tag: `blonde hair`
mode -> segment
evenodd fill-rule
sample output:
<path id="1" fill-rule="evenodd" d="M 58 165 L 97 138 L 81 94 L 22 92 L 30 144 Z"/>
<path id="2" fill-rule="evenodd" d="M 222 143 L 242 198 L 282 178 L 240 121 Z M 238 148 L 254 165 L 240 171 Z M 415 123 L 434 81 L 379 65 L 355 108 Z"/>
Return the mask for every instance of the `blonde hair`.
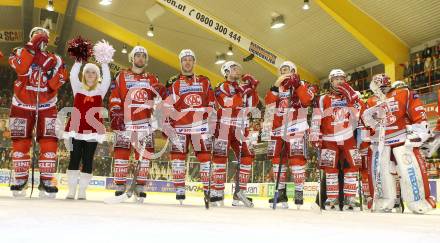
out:
<path id="1" fill-rule="evenodd" d="M 98 66 L 92 63 L 87 63 L 84 67 L 83 69 L 81 83 L 83 84 L 83 88 L 88 91 L 91 91 L 96 89 L 98 85 L 101 81 L 100 68 L 99 70 Z M 88 86 L 85 77 L 85 73 L 88 71 L 86 70 L 90 70 L 96 73 L 96 78 L 94 81 L 94 85 L 92 86 Z"/>
<path id="2" fill-rule="evenodd" d="M 91 91 L 96 89 L 99 83 L 101 83 L 101 79 L 99 75 L 95 71 L 96 75 L 96 79 L 94 81 L 94 85 L 92 86 L 88 86 L 87 83 L 85 76 L 85 71 L 82 76 L 81 82 L 83 86 L 84 89 L 88 91 Z"/>

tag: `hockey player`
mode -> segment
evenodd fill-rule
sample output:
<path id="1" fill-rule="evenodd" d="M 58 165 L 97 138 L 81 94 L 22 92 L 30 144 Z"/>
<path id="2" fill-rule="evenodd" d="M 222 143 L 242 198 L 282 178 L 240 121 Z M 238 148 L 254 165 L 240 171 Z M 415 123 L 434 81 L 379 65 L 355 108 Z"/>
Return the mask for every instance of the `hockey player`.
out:
<path id="1" fill-rule="evenodd" d="M 215 134 L 213 158 L 214 166 L 214 179 L 212 195 L 213 195 L 212 201 L 218 201 L 222 206 L 224 197 L 224 185 L 226 177 L 226 164 L 228 160 L 229 148 L 232 148 L 239 163 L 238 174 L 239 188 L 236 188 L 233 197 L 233 206 L 239 206 L 241 201 L 246 207 L 253 207 L 252 200 L 246 197 L 245 193 L 251 172 L 252 161 L 254 156 L 249 136 L 248 121 L 246 108 L 252 107 L 256 107 L 259 101 L 256 89 L 258 81 L 248 74 L 242 75 L 242 70 L 241 65 L 233 61 L 227 61 L 221 68 L 221 72 L 225 79 L 215 90 L 216 103 L 218 107 L 217 114 L 217 126 Z"/>
<path id="2" fill-rule="evenodd" d="M 272 161 L 274 178 L 278 177 L 279 166 L 282 166 L 281 171 L 279 185 L 279 199 L 276 201 L 283 204 L 283 208 L 287 208 L 287 197 L 285 184 L 286 176 L 286 164 L 288 161 L 290 168 L 292 177 L 295 184 L 295 204 L 299 206 L 303 204 L 303 190 L 305 179 L 306 152 L 305 133 L 309 127 L 307 120 L 308 107 L 314 98 L 314 94 L 305 82 L 301 81 L 299 77 L 296 73 L 296 67 L 294 63 L 287 61 L 280 65 L 280 72 L 281 76 L 277 79 L 265 97 L 266 111 L 274 110 L 272 125 L 271 138 L 268 145 L 268 156 Z M 273 197 L 268 203 L 273 204 Z M 287 127 L 284 122 L 288 122 Z M 284 142 L 284 151 L 282 151 Z"/>
<path id="3" fill-rule="evenodd" d="M 346 74 L 340 69 L 332 69 L 329 75 L 330 91 L 328 94 L 321 96 L 316 104 L 313 112 L 310 139 L 313 146 L 321 151 L 319 164 L 326 174 L 326 183 L 327 199 L 325 203 L 326 209 L 336 209 L 339 203 L 338 200 L 339 187 L 338 178 L 338 165 L 344 167 L 344 159 L 348 162 L 348 166 L 343 169 L 344 177 L 344 209 L 353 209 L 356 203 L 355 198 L 357 190 L 357 183 L 358 171 L 361 164 L 361 157 L 359 153 L 353 131 L 357 128 L 359 116 L 364 105 L 359 98 L 359 93 L 353 90 L 346 80 Z"/>
<path id="4" fill-rule="evenodd" d="M 369 87 L 375 95 L 367 100 L 367 108 L 362 117 L 365 125 L 373 129 L 374 133 L 372 140 L 372 156 L 370 170 L 370 177 L 374 190 L 373 210 L 389 212 L 394 206 L 396 199 L 396 171 L 399 176 L 402 193 L 402 198 L 412 212 L 423 214 L 435 207 L 435 202 L 430 196 L 430 192 L 425 163 L 419 148 L 430 136 L 424 108 L 417 94 L 407 88 L 392 88 L 390 78 L 385 74 L 374 75 Z"/>
<path id="5" fill-rule="evenodd" d="M 67 74 L 62 59 L 58 56 L 45 50 L 49 40 L 49 31 L 40 27 L 35 27 L 31 31 L 29 36 L 30 40 L 24 47 L 16 48 L 9 58 L 9 63 L 16 72 L 18 77 L 14 84 L 14 97 L 13 95 L 10 116 L 10 127 L 13 153 L 12 158 L 13 162 L 15 179 L 11 187 L 14 196 L 24 196 L 27 185 L 31 160 L 29 153 L 32 142 L 32 136 L 36 136 L 36 140 L 40 146 L 40 155 L 38 160 L 38 164 L 40 173 L 40 183 L 39 187 L 41 197 L 54 197 L 58 191 L 54 174 L 56 170 L 57 152 L 57 138 L 55 132 L 55 123 L 57 115 L 57 110 L 56 106 L 58 89 L 62 86 L 67 78 Z M 36 134 L 32 134 L 33 129 L 36 124 Z"/>
<path id="6" fill-rule="evenodd" d="M 164 98 L 165 94 L 165 87 L 159 83 L 157 76 L 146 71 L 148 59 L 148 52 L 143 46 L 135 46 L 129 54 L 129 61 L 133 66 L 129 69 L 123 70 L 118 73 L 112 85 L 112 90 L 110 98 L 109 106 L 111 122 L 111 127 L 115 134 L 114 155 L 114 174 L 116 187 L 115 196 L 121 196 L 125 191 L 128 172 L 130 154 L 133 147 L 135 150 L 135 159 L 140 163 L 136 181 L 135 195 L 137 200 L 141 203 L 146 196 L 145 187 L 149 171 L 151 155 L 154 151 L 153 131 L 150 120 L 155 97 L 156 98 Z"/>
<path id="7" fill-rule="evenodd" d="M 196 62 L 196 57 L 193 51 L 188 49 L 183 49 L 179 55 L 179 59 L 181 66 L 181 72 L 177 75 L 170 78 L 167 84 L 168 94 L 167 103 L 169 103 L 173 112 L 169 113 L 169 119 L 170 125 L 175 129 L 176 137 L 172 142 L 170 158 L 172 163 L 172 171 L 174 184 L 176 191 L 176 199 L 182 204 L 185 199 L 185 179 L 186 175 L 185 162 L 188 152 L 188 146 L 191 144 L 196 157 L 200 163 L 200 174 L 204 192 L 207 196 L 208 192 L 209 178 L 212 144 L 212 132 L 208 128 L 208 118 L 214 107 L 214 95 L 210 81 L 207 77 L 195 74 L 194 69 Z"/>

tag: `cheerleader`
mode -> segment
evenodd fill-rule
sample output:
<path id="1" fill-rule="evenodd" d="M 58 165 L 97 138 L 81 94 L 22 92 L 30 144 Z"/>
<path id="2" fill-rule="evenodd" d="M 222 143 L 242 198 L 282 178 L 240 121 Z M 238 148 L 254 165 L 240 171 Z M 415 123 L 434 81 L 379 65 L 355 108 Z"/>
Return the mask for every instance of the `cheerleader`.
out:
<path id="1" fill-rule="evenodd" d="M 68 184 L 68 192 L 67 199 L 74 199 L 78 187 L 78 200 L 86 200 L 86 189 L 92 177 L 93 160 L 97 145 L 105 140 L 105 129 L 102 118 L 103 106 L 103 100 L 109 88 L 111 82 L 111 78 L 108 63 L 112 61 L 114 50 L 106 41 L 96 43 L 94 47 L 94 55 L 97 62 L 101 63 L 102 75 L 97 65 L 90 63 L 85 64 L 82 73 L 81 81 L 78 76 L 82 65 L 81 59 L 77 59 L 70 72 L 70 81 L 74 97 L 74 105 L 70 119 L 65 127 L 64 139 L 71 139 L 70 161 L 67 172 Z M 82 162 L 81 172 L 79 169 Z"/>

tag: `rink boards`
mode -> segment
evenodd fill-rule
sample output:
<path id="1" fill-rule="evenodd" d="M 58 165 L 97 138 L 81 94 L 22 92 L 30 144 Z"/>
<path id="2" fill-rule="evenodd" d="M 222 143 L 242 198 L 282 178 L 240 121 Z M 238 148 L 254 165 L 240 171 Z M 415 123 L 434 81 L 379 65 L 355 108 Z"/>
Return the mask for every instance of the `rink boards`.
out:
<path id="1" fill-rule="evenodd" d="M 254 197 L 272 197 L 274 192 L 274 183 L 248 183 L 247 188 L 247 195 Z M 94 176 L 90 182 L 89 186 L 89 190 L 93 191 L 94 190 L 102 191 L 109 190 L 114 190 L 113 177 L 108 177 Z M 174 186 L 172 181 L 149 180 L 147 184 L 147 192 L 168 193 L 174 193 Z M 310 202 L 315 200 L 318 187 L 318 182 L 306 182 L 304 188 L 304 197 L 305 201 Z M 202 183 L 198 182 L 186 182 L 186 190 L 188 195 L 203 197 L 203 192 Z M 435 197 L 437 202 L 440 202 L 440 179 L 430 179 L 431 195 Z M 10 170 L 2 169 L 0 171 L 0 186 L 5 187 L 9 185 L 10 177 Z M 66 174 L 57 174 L 58 183 L 61 190 L 67 188 L 67 178 Z M 235 185 L 234 183 L 225 183 L 225 193 L 227 197 L 232 195 Z M 293 196 L 295 187 L 293 183 L 287 183 L 287 190 L 289 197 Z M 36 178 L 35 185 L 39 185 L 39 176 L 37 171 L 35 178 Z M 128 183 L 131 183 L 131 179 L 128 179 Z"/>

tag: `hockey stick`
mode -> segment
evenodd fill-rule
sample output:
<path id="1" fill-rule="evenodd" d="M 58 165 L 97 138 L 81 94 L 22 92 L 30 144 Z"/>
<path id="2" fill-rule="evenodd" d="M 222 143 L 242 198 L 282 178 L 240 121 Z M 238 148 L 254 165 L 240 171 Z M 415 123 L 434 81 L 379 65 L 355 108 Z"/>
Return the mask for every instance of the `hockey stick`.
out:
<path id="1" fill-rule="evenodd" d="M 136 186 L 136 182 L 141 166 L 141 162 L 143 158 L 143 154 L 145 153 L 145 143 L 143 146 L 141 143 L 142 149 L 142 153 L 140 153 L 139 158 L 137 162 L 136 168 L 133 172 L 133 176 L 132 181 L 129 188 L 122 194 L 118 196 L 114 196 L 104 199 L 104 203 L 107 204 L 116 204 L 121 203 L 132 197 L 133 194 Z"/>
<path id="2" fill-rule="evenodd" d="M 317 154 L 317 166 L 319 170 L 318 177 L 318 181 L 319 185 L 318 190 L 318 203 L 320 211 L 321 215 L 322 213 L 322 186 L 321 188 L 322 182 L 322 170 L 319 166 L 320 161 L 321 157 L 321 150 L 319 147 L 316 152 Z"/>
<path id="3" fill-rule="evenodd" d="M 292 88 L 289 89 L 289 94 L 288 105 L 285 117 L 286 119 L 284 126 L 282 141 L 282 149 L 280 155 L 280 160 L 278 168 L 278 172 L 275 185 L 275 189 L 272 207 L 274 211 L 278 202 L 279 192 L 279 186 L 281 175 L 283 159 L 283 156 L 285 152 L 286 142 L 285 140 L 287 136 L 288 122 L 291 102 L 292 92 Z M 287 166 L 287 161 L 286 163 L 286 168 Z M 287 160 L 287 155 L 286 158 Z"/>
<path id="4" fill-rule="evenodd" d="M 362 182 L 361 183 L 362 177 L 360 171 L 358 173 L 358 189 L 359 199 L 360 207 L 360 211 L 363 211 L 363 197 Z"/>
<path id="5" fill-rule="evenodd" d="M 41 71 L 39 77 L 38 82 L 37 91 L 35 109 L 35 121 L 33 129 L 34 136 L 32 142 L 32 147 L 33 145 L 32 151 L 32 155 L 31 174 L 31 187 L 30 198 L 32 198 L 33 190 L 34 190 L 35 176 L 35 169 L 37 162 L 37 153 L 38 155 L 37 146 L 37 135 L 38 131 L 39 113 L 39 103 L 40 85 L 40 81 L 42 77 Z M 41 171 L 40 172 L 40 179 L 41 180 Z M 40 180 L 40 182 L 40 184 L 43 183 Z"/>
<path id="6" fill-rule="evenodd" d="M 377 143 L 378 149 L 377 147 L 378 153 L 378 157 L 376 166 L 376 170 L 374 171 L 375 175 L 375 184 L 373 189 L 374 193 L 373 198 L 373 205 L 371 208 L 371 212 L 374 212 L 375 210 L 376 205 L 375 204 L 377 203 L 379 190 L 378 185 L 381 184 L 378 179 L 380 175 L 379 169 L 380 167 L 380 159 L 383 153 L 383 151 L 385 144 L 385 124 L 382 118 L 379 122 L 378 133 L 378 139 Z M 386 97 L 382 96 L 383 97 L 379 97 L 380 103 L 381 104 L 385 102 L 386 102 Z M 373 164 L 375 159 L 373 154 Z M 373 171 L 374 169 L 374 165 L 372 165 L 373 167 Z"/>
<path id="7" fill-rule="evenodd" d="M 240 191 L 239 175 L 240 171 L 241 164 L 242 150 L 243 146 L 242 135 L 244 138 L 245 130 L 245 126 L 246 112 L 244 112 L 242 119 L 241 126 L 240 128 L 242 133 L 240 133 L 239 150 L 239 152 L 237 158 L 237 165 L 235 186 L 234 195 L 238 195 Z M 253 207 L 253 203 L 248 199 L 245 196 L 244 198 L 240 198 L 243 203 L 244 203 L 246 207 Z M 245 94 L 243 98 L 243 102 L 242 106 L 243 110 L 245 110 L 247 106 L 247 94 Z"/>
<path id="8" fill-rule="evenodd" d="M 214 134 L 212 134 L 211 139 L 211 159 L 209 165 L 208 182 L 208 190 L 207 195 L 204 195 L 204 199 L 205 207 L 208 211 L 210 207 L 211 189 L 211 185 L 212 167 L 213 163 L 212 162 L 214 147 Z M 208 127 L 210 121 L 208 116 L 208 118 Z M 211 130 L 210 132 L 212 132 Z"/>

